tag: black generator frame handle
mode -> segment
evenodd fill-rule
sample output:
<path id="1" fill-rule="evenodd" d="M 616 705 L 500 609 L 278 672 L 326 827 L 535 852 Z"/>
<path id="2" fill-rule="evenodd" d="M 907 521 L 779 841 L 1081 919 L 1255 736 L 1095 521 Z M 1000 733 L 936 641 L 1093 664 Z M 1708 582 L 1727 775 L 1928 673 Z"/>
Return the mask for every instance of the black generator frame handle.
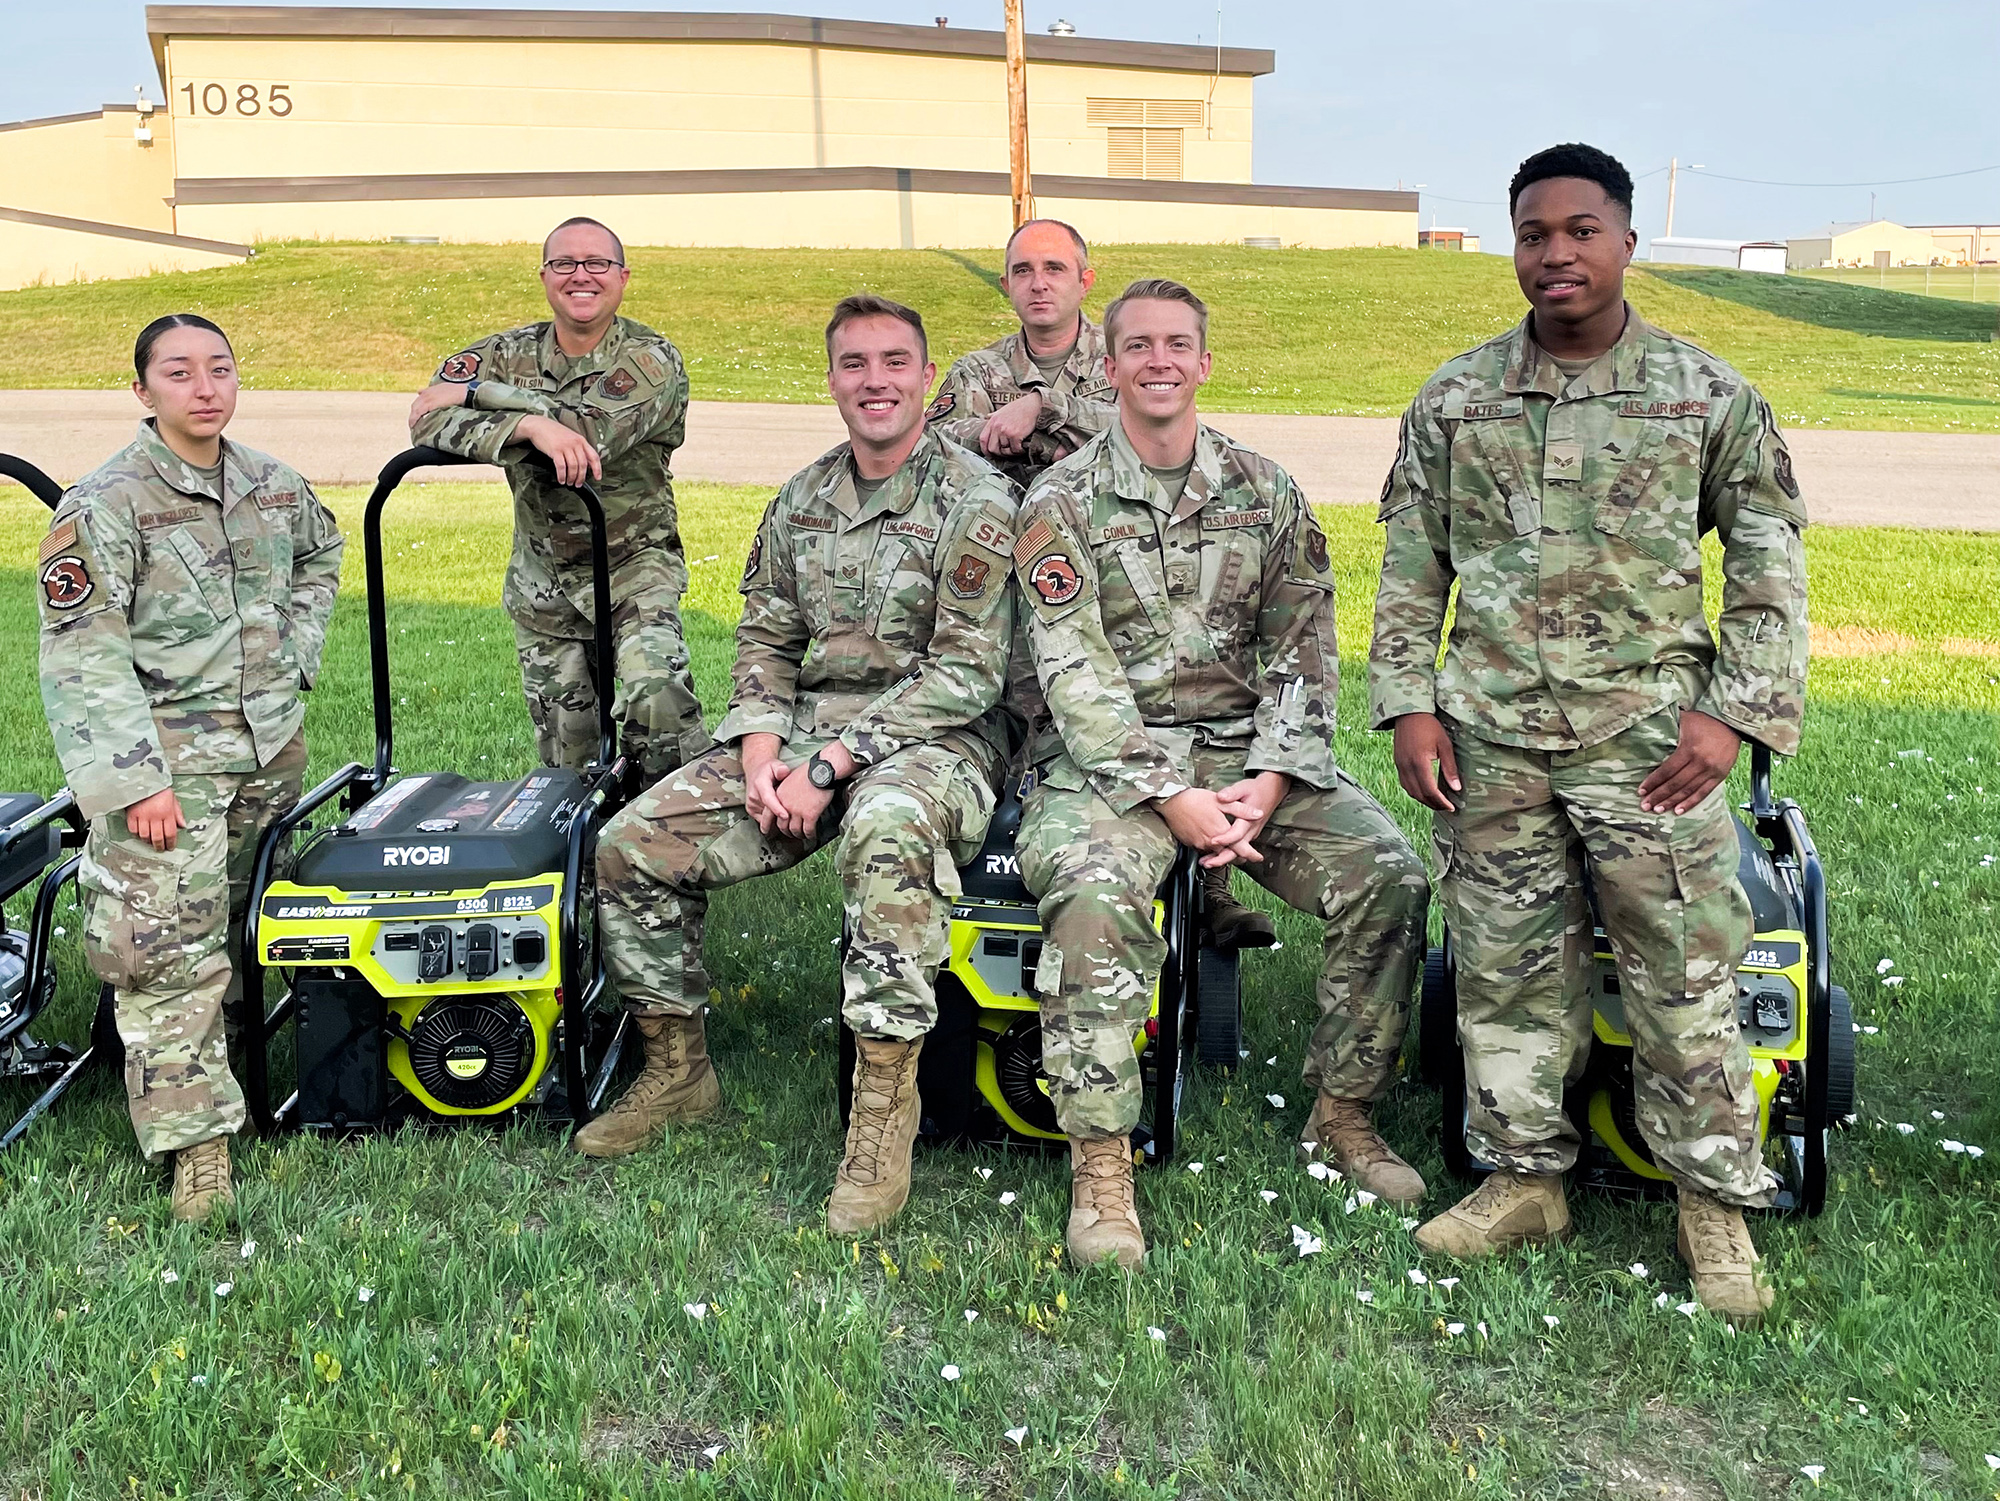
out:
<path id="1" fill-rule="evenodd" d="M 420 468 L 465 465 L 484 461 L 430 447 L 414 447 L 398 454 L 384 465 L 368 501 L 363 521 L 371 679 L 376 746 L 372 794 L 385 787 L 392 771 L 393 723 L 380 516 L 389 498 L 410 473 Z M 610 766 L 616 757 L 616 731 L 612 710 L 615 667 L 607 521 L 596 488 L 586 481 L 567 486 L 584 504 L 591 532 L 593 627 L 599 735 L 598 766 Z M 554 466 L 538 452 L 529 462 L 549 474 Z"/>
<path id="2" fill-rule="evenodd" d="M 0 475 L 21 484 L 52 510 L 57 509 L 65 489 L 37 466 L 14 455 L 0 452 Z"/>

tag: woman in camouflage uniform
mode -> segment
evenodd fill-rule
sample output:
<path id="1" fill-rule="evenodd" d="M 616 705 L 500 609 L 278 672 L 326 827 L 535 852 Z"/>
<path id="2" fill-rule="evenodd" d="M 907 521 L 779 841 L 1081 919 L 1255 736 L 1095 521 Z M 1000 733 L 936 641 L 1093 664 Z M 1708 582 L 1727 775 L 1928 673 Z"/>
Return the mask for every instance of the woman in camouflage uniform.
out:
<path id="1" fill-rule="evenodd" d="M 233 1203 L 227 1140 L 244 1122 L 244 1098 L 230 1071 L 223 1017 L 241 998 L 232 963 L 253 858 L 262 831 L 297 799 L 305 761 L 302 693 L 317 676 L 344 544 L 334 519 L 295 470 L 221 437 L 235 410 L 239 380 L 227 336 L 207 319 L 179 313 L 152 322 L 136 341 L 134 392 L 148 411 L 134 442 L 68 491 L 40 548 L 41 678 L 45 706 L 65 776 L 90 824 L 80 875 L 87 954 L 95 974 L 114 987 L 129 1109 L 147 1160 L 175 1157 L 174 1215 L 192 1221 Z"/>

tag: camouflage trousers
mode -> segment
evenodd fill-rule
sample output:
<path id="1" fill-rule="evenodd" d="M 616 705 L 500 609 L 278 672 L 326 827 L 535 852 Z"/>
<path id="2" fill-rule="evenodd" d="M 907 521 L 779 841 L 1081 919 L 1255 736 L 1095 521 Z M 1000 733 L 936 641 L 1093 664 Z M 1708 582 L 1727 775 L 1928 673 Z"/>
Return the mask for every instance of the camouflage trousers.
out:
<path id="1" fill-rule="evenodd" d="M 949 905 L 959 891 L 956 865 L 977 853 L 994 806 L 991 771 L 955 749 L 928 743 L 897 752 L 848 779 L 810 840 L 763 833 L 744 807 L 745 781 L 737 746 L 719 746 L 669 776 L 621 811 L 601 833 L 597 858 L 602 947 L 608 969 L 628 1007 L 642 1013 L 696 1016 L 711 993 L 701 954 L 707 892 L 796 865 L 836 839 L 848 940 L 842 967 L 843 1019 L 860 1036 L 908 1039 L 926 1034 L 936 1022 L 935 973 L 948 956 Z M 812 747 L 786 748 L 784 759 L 797 768 Z"/>
<path id="2" fill-rule="evenodd" d="M 612 573 L 614 672 L 618 690 L 612 718 L 620 728 L 619 750 L 636 766 L 638 785 L 650 785 L 712 744 L 704 726 L 679 613 L 683 585 L 677 559 L 648 561 L 643 555 Z M 524 690 L 542 764 L 581 769 L 596 757 L 599 746 L 597 675 L 593 671 L 592 621 L 556 587 L 536 588 L 525 601 L 511 578 L 507 602 L 514 622 Z"/>
<path id="3" fill-rule="evenodd" d="M 246 1104 L 229 1064 L 225 1018 L 243 1002 L 236 963 L 256 849 L 263 832 L 298 799 L 307 754 L 300 735 L 261 770 L 242 773 L 184 773 L 173 777 L 173 789 L 187 824 L 171 851 L 161 852 L 129 832 L 123 811 L 92 820 L 79 871 L 86 956 L 95 975 L 115 988 L 116 1019 L 125 1054 L 124 1077 L 129 1109 L 141 1150 L 149 1161 L 242 1127 Z"/>
<path id="4" fill-rule="evenodd" d="M 1684 815 L 1641 812 L 1637 787 L 1676 748 L 1678 711 L 1651 717 L 1600 744 L 1573 752 L 1544 752 L 1491 743 L 1446 720 L 1463 786 L 1456 813 L 1434 815 L 1440 894 L 1454 947 L 1471 1150 L 1483 1161 L 1524 1171 L 1555 1174 L 1575 1164 L 1582 1141 L 1562 1107 L 1564 1085 L 1580 1076 L 1592 1035 L 1589 967 L 1595 962 L 1584 876 L 1587 867 L 1616 960 L 1630 1037 L 1639 1130 L 1661 1168 L 1679 1183 L 1746 1207 L 1769 1205 L 1778 1182 L 1762 1161 L 1750 1060 L 1738 1024 L 1734 973 L 1753 932 L 1751 909 L 1736 876 L 1740 849 L 1722 788 Z"/>
<path id="5" fill-rule="evenodd" d="M 1067 756 L 1059 756 L 1025 799 L 1017 853 L 1024 882 L 1037 894 L 1045 942 L 1034 984 L 1041 1003 L 1044 1065 L 1064 1133 L 1083 1137 L 1128 1134 L 1140 1118 L 1142 1089 L 1135 1041 L 1151 1007 L 1167 945 L 1153 924 L 1152 901 L 1178 850 L 1163 818 L 1149 807 L 1121 815 L 1086 786 L 1083 774 Z M 1400 1055 L 1425 928 L 1429 886 L 1421 860 L 1385 809 L 1343 775 L 1330 790 L 1294 786 L 1255 842 L 1266 861 L 1239 867 L 1258 884 L 1323 923 L 1324 958 L 1315 989 L 1319 1016 L 1308 1044 L 1303 1077 L 1309 1088 L 1341 1097 L 1373 1100 L 1386 1089 Z M 1219 789 L 1243 778 L 1244 753 L 1195 749 L 1193 770 L 1201 786 Z"/>

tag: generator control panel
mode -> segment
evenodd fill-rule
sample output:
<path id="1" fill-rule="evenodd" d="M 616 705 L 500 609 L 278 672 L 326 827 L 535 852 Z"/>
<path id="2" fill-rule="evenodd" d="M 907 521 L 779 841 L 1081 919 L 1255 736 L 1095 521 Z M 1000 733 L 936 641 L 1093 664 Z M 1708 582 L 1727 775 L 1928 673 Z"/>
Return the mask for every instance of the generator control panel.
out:
<path id="1" fill-rule="evenodd" d="M 495 982 L 506 986 L 543 977 L 551 960 L 552 944 L 548 925 L 538 916 L 521 916 L 496 921 L 384 923 L 377 932 L 371 956 L 390 977 L 402 985 Z"/>

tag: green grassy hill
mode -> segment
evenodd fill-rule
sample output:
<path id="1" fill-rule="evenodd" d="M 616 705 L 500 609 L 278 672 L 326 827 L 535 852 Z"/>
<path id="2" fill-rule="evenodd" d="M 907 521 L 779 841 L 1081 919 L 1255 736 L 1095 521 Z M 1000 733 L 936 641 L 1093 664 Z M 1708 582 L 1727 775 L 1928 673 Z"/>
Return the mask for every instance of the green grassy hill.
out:
<path id="1" fill-rule="evenodd" d="M 230 329 L 252 384 L 300 389 L 409 389 L 423 382 L 441 357 L 481 334 L 543 314 L 531 246 L 271 245 L 241 268 L 0 294 L 0 342 L 31 354 L 0 371 L 0 386 L 29 389 L 121 385 L 136 329 L 164 311 L 200 310 Z M 1135 275 L 1174 274 L 1211 301 L 1217 365 L 1208 405 L 1217 410 L 1396 415 L 1439 361 L 1510 326 L 1523 307 L 1504 258 L 1387 250 L 1270 252 L 1235 247 L 1101 247 L 1094 310 Z M 1993 308 L 1811 280 L 1715 271 L 1635 272 L 1629 290 L 1641 313 L 1734 361 L 1764 389 L 1784 423 L 1858 428 L 2000 431 L 2000 357 Z M 695 397 L 721 400 L 824 401 L 820 327 L 839 296 L 867 286 L 922 309 L 941 361 L 1004 333 L 1010 317 L 996 286 L 999 252 L 634 249 L 629 313 L 671 335 L 687 355 Z"/>

